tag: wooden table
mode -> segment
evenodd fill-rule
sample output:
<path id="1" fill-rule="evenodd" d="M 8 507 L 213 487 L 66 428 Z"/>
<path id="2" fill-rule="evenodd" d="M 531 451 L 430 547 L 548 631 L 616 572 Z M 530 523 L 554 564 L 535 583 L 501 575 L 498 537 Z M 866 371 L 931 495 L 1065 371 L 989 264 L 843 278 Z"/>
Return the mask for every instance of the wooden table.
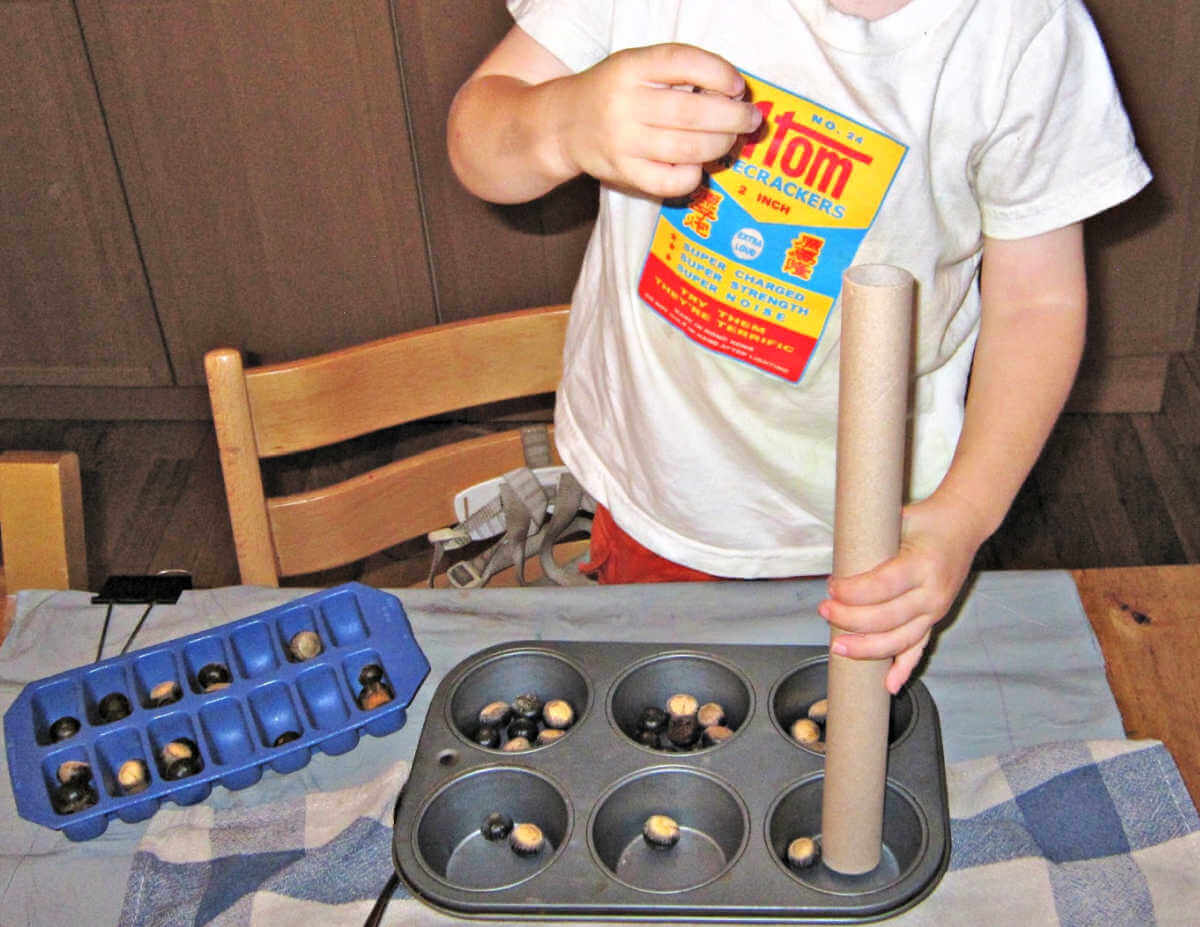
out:
<path id="1" fill-rule="evenodd" d="M 1174 758 L 1194 803 L 1200 808 L 1200 564 L 1178 566 L 1114 568 L 1072 571 L 1083 604 L 1106 659 L 1107 676 L 1129 737 L 1161 739 Z"/>
<path id="2" fill-rule="evenodd" d="M 1084 608 L 1105 656 L 1108 680 L 1121 713 L 1126 732 L 1130 737 L 1161 739 L 1174 757 L 1194 803 L 1200 808 L 1200 564 L 1191 565 L 1077 570 L 1072 572 Z M 15 596 L 3 596 L 0 643 L 7 633 L 15 605 Z"/>

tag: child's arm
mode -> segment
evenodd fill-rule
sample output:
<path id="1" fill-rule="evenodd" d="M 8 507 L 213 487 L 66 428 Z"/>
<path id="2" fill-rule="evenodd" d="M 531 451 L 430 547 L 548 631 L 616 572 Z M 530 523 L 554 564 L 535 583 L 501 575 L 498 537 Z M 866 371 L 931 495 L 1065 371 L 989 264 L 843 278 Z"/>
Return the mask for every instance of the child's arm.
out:
<path id="1" fill-rule="evenodd" d="M 1086 287 L 1081 226 L 1076 224 L 1041 235 L 1019 240 L 984 239 L 981 285 L 982 306 L 981 329 L 974 357 L 963 431 L 948 473 L 932 496 L 905 508 L 900 553 L 867 574 L 830 580 L 830 597 L 818 609 L 834 626 L 857 633 L 839 637 L 847 655 L 857 658 L 897 657 L 885 681 L 890 691 L 897 692 L 919 660 L 934 624 L 945 615 L 969 572 L 976 551 L 1000 523 L 1037 458 L 1071 388 L 1085 341 Z"/>
<path id="2" fill-rule="evenodd" d="M 513 28 L 457 93 L 448 118 L 448 145 L 452 165 L 464 185 L 476 195 L 495 202 L 524 202 L 583 172 L 604 182 L 661 197 L 687 194 L 701 182 L 701 165 L 727 153 L 742 133 L 752 132 L 762 119 L 756 107 L 740 100 L 745 88 L 743 79 L 725 59 L 689 45 L 660 45 L 621 51 L 577 75 L 517 26 Z M 681 93 L 678 87 L 693 87 L 708 93 Z"/>

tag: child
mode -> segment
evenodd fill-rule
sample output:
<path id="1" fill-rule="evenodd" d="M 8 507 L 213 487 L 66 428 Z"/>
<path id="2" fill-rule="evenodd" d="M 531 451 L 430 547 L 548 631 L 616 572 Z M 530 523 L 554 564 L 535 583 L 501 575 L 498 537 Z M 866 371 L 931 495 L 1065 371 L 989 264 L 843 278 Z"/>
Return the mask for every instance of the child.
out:
<path id="1" fill-rule="evenodd" d="M 662 0 L 638 4 L 603 0 L 508 0 L 517 24 L 462 87 L 451 110 L 447 137 L 454 167 L 468 189 L 498 203 L 530 200 L 583 172 L 602 182 L 600 211 L 573 300 L 555 424 L 561 457 L 601 504 L 593 547 L 602 579 L 628 582 L 648 557 L 664 568 L 650 578 L 799 576 L 830 571 L 838 363 L 838 285 L 850 262 L 897 264 L 918 280 L 908 494 L 900 554 L 865 574 L 831 580 L 820 614 L 845 631 L 834 648 L 854 658 L 895 658 L 885 685 L 897 692 L 957 594 L 981 543 L 998 527 L 1062 408 L 1082 351 L 1086 305 L 1081 220 L 1133 195 L 1150 177 L 1133 141 L 1102 46 L 1080 0 Z"/>

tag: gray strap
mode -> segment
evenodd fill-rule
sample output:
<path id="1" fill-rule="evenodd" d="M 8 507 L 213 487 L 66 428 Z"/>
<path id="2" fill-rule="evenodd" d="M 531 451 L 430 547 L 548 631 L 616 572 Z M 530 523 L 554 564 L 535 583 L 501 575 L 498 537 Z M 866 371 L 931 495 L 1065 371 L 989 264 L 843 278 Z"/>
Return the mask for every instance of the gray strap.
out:
<path id="1" fill-rule="evenodd" d="M 550 447 L 549 430 L 545 425 L 523 426 L 520 432 L 526 466 L 531 469 L 552 466 L 552 457 Z"/>

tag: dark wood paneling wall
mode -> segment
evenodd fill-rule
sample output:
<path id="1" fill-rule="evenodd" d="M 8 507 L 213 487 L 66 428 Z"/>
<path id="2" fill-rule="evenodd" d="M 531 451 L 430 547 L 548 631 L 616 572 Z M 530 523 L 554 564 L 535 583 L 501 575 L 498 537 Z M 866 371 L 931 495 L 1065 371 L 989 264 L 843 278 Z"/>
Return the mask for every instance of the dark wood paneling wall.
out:
<path id="1" fill-rule="evenodd" d="M 69 0 L 42 0 L 0 4 L 0 324 L 0 385 L 154 386 L 171 384 L 171 372 L 165 356 L 82 40 Z"/>
<path id="2" fill-rule="evenodd" d="M 456 0 L 435 4 L 405 0 L 393 0 L 422 195 L 425 199 L 433 268 L 441 321 L 452 321 L 513 308 L 563 302 L 569 298 L 595 214 L 597 187 L 590 179 L 570 184 L 535 202 L 513 206 L 496 206 L 484 203 L 465 191 L 454 177 L 446 153 L 445 130 L 447 113 L 456 90 L 513 23 L 502 3 Z"/>
<path id="3" fill-rule="evenodd" d="M 435 322 L 419 203 L 387 2 L 343 3 L 332 0 L 258 0 L 252 3 L 198 2 L 194 0 L 78 0 L 81 19 L 142 244 L 156 305 L 180 385 L 203 384 L 202 352 L 218 344 L 234 344 L 270 361 L 316 352 Z"/>

